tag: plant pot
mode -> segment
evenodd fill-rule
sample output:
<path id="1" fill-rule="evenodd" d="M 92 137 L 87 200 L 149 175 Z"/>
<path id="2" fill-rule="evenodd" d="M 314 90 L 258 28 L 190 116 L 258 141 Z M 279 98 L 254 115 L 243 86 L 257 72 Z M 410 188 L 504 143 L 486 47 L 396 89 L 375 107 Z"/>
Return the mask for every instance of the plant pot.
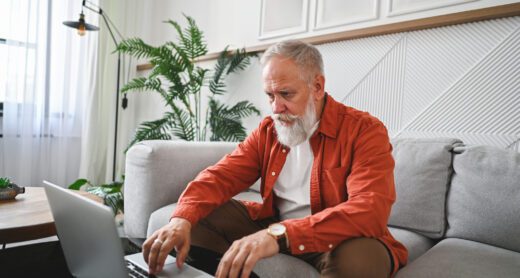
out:
<path id="1" fill-rule="evenodd" d="M 0 200 L 11 200 L 15 198 L 18 194 L 21 194 L 25 193 L 25 188 L 12 183 L 6 188 L 0 188 Z"/>

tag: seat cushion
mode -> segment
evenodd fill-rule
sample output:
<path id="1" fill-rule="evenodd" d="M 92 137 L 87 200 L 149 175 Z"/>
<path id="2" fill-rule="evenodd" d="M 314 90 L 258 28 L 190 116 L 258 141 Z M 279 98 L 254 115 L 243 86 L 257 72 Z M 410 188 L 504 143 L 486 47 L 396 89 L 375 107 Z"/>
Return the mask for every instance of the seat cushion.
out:
<path id="1" fill-rule="evenodd" d="M 451 179 L 452 169 L 452 151 L 454 146 L 462 143 L 458 139 L 440 138 L 428 138 L 406 139 L 398 138 L 392 140 L 393 154 L 395 161 L 395 174 L 396 201 L 393 205 L 388 223 L 392 226 L 402 228 L 416 232 L 432 238 L 440 238 L 444 235 L 446 228 L 446 221 L 445 204 L 448 187 Z"/>
<path id="2" fill-rule="evenodd" d="M 163 207 L 153 212 L 151 215 L 148 223 L 147 236 L 148 237 L 163 226 L 167 224 L 173 212 L 176 207 L 177 203 L 175 203 Z M 249 201 L 262 202 L 262 198 L 261 198 L 260 194 L 254 191 L 248 191 L 237 194 L 234 199 L 240 200 L 245 200 Z"/>
<path id="3" fill-rule="evenodd" d="M 472 240 L 520 252 L 520 219 L 519 215 L 520 209 L 520 153 L 489 146 L 465 146 L 455 148 L 455 153 L 453 165 L 455 173 L 453 176 L 451 188 L 447 200 L 448 220 L 449 226 L 446 236 Z"/>
<path id="4" fill-rule="evenodd" d="M 457 278 L 472 277 L 499 277 L 503 278 L 512 277 L 519 277 L 520 269 L 520 253 L 496 247 L 489 245 L 461 239 L 450 238 L 443 240 L 436 245 L 424 254 L 398 272 L 396 277 L 406 278 L 407 277 L 443 277 L 447 278 L 452 277 Z"/>
<path id="5" fill-rule="evenodd" d="M 408 263 L 412 262 L 418 257 L 423 254 L 435 245 L 436 241 L 417 233 L 410 231 L 402 229 L 389 227 L 389 232 L 393 235 L 395 239 L 402 243 L 408 250 Z"/>

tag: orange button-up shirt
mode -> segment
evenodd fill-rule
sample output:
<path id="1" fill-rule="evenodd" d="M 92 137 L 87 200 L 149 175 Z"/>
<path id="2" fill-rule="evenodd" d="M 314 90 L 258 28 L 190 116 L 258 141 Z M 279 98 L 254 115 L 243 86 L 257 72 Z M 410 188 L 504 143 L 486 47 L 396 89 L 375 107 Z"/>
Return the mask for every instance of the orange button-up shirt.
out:
<path id="1" fill-rule="evenodd" d="M 282 222 L 286 227 L 292 255 L 313 252 L 328 252 L 343 241 L 350 238 L 363 237 L 377 238 L 387 246 L 393 255 L 396 269 L 407 262 L 407 249 L 393 238 L 387 227 L 387 223 L 392 205 L 395 199 L 392 149 L 385 126 L 379 120 L 365 112 L 358 111 L 335 101 L 331 96 L 327 94 L 319 126 L 309 140 L 314 156 L 310 184 L 310 201 L 312 215 L 299 219 L 290 219 Z M 172 217 L 186 218 L 193 226 L 202 218 L 237 194 L 251 186 L 260 177 L 262 203 L 243 201 L 253 220 L 274 216 L 276 212 L 273 187 L 284 165 L 289 149 L 278 141 L 273 120 L 267 116 L 254 131 L 230 154 L 221 159 L 217 164 L 204 170 L 187 187 L 181 196 Z"/>

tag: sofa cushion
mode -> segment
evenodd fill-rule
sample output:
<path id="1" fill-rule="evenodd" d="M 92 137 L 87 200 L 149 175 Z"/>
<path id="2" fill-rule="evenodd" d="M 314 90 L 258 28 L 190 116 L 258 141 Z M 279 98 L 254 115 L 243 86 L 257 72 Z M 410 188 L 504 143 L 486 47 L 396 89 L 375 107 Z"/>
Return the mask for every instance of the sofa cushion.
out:
<path id="1" fill-rule="evenodd" d="M 148 237 L 163 226 L 167 224 L 173 212 L 176 207 L 177 203 L 175 203 L 163 207 L 153 212 L 151 215 L 148 223 L 147 236 Z M 253 201 L 258 202 L 262 202 L 262 199 L 259 193 L 252 191 L 249 191 L 240 193 L 234 197 L 234 199 L 241 200 Z"/>
<path id="2" fill-rule="evenodd" d="M 407 248 L 408 252 L 408 263 L 414 261 L 415 259 L 423 254 L 435 245 L 436 241 L 417 233 L 410 231 L 402 229 L 389 227 L 389 230 L 393 237 L 401 243 Z"/>
<path id="3" fill-rule="evenodd" d="M 445 278 L 454 277 L 460 278 L 469 277 L 499 277 L 503 278 L 510 277 L 518 277 L 520 270 L 520 253 L 515 252 L 485 244 L 475 242 L 461 239 L 444 239 L 423 255 L 399 271 L 396 276 L 401 278 L 410 277 L 447 277 Z"/>
<path id="4" fill-rule="evenodd" d="M 520 252 L 520 198 L 520 153 L 489 146 L 464 146 L 455 149 L 454 164 L 454 174 L 447 204 L 449 226 L 447 232 L 447 236 L 468 239 Z"/>
<path id="5" fill-rule="evenodd" d="M 440 138 L 402 139 L 398 138 L 392 140 L 394 158 L 396 163 L 395 172 L 396 201 L 393 206 L 388 223 L 392 226 L 411 230 L 432 238 L 440 238 L 445 234 L 446 221 L 445 206 L 446 196 L 452 173 L 452 151 L 455 145 L 462 144 L 459 139 Z"/>

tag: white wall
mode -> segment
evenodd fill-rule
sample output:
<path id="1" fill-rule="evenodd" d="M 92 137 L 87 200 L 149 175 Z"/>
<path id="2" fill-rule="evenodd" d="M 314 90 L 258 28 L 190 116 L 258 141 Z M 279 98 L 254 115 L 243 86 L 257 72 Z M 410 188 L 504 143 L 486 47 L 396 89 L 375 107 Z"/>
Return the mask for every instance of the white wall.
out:
<path id="1" fill-rule="evenodd" d="M 382 119 L 388 127 L 392 136 L 444 136 L 461 138 L 467 143 L 494 145 L 519 150 L 520 130 L 520 88 L 518 72 L 520 72 L 519 33 L 520 19 L 516 17 L 454 26 L 325 44 L 318 46 L 324 57 L 326 75 L 326 88 L 334 98 L 346 104 L 369 112 Z M 174 38 L 171 27 L 158 22 L 170 18 L 183 23 L 181 11 L 193 17 L 205 32 L 211 51 L 219 51 L 227 44 L 234 46 L 250 46 L 290 38 L 297 38 L 394 22 L 504 4 L 519 1 L 463 1 L 389 0 L 373 1 L 377 7 L 377 18 L 365 21 L 334 27 L 317 29 L 315 24 L 322 26 L 331 22 L 341 22 L 341 17 L 331 14 L 332 21 L 316 21 L 317 5 L 340 4 L 340 2 L 315 0 L 308 1 L 307 32 L 269 39 L 259 40 L 261 0 L 251 1 L 226 0 L 222 1 L 159 1 L 155 0 L 146 14 L 151 18 L 142 18 L 153 28 L 142 31 L 155 45 Z M 265 116 L 271 113 L 262 89 L 260 67 L 255 59 L 253 65 L 238 76 L 232 76 L 229 80 L 228 94 L 224 98 L 231 103 L 246 99 L 256 104 Z M 156 118 L 162 114 L 160 101 L 147 97 L 137 101 L 135 123 Z M 260 117 L 252 117 L 244 122 L 249 132 L 258 125 Z M 433 3 L 447 6 L 421 10 L 420 6 Z M 398 14 L 409 7 L 420 11 Z M 337 11 L 323 6 L 325 11 Z M 211 62 L 205 62 L 205 66 L 211 66 Z"/>
<path id="2" fill-rule="evenodd" d="M 150 41 L 155 44 L 160 44 L 168 40 L 174 39 L 174 34 L 169 26 L 161 21 L 172 19 L 179 22 L 183 22 L 182 12 L 194 18 L 201 29 L 205 32 L 210 52 L 219 52 L 227 45 L 237 47 L 261 45 L 287 38 L 300 38 L 348 30 L 363 28 L 421 18 L 519 2 L 518 0 L 358 0 L 244 0 L 156 0 L 152 1 L 140 0 L 147 3 L 149 7 L 145 10 L 140 10 L 135 19 L 140 20 L 150 25 L 150 29 L 144 31 L 143 35 L 150 37 Z M 288 18 L 302 17 L 305 32 L 272 38 L 260 39 L 263 1 L 272 9 L 266 14 L 275 13 L 277 5 L 287 7 L 276 16 Z M 291 7 L 292 3 L 300 3 L 305 3 L 306 13 L 302 15 L 297 9 Z M 264 24 L 269 27 L 269 20 Z"/>

